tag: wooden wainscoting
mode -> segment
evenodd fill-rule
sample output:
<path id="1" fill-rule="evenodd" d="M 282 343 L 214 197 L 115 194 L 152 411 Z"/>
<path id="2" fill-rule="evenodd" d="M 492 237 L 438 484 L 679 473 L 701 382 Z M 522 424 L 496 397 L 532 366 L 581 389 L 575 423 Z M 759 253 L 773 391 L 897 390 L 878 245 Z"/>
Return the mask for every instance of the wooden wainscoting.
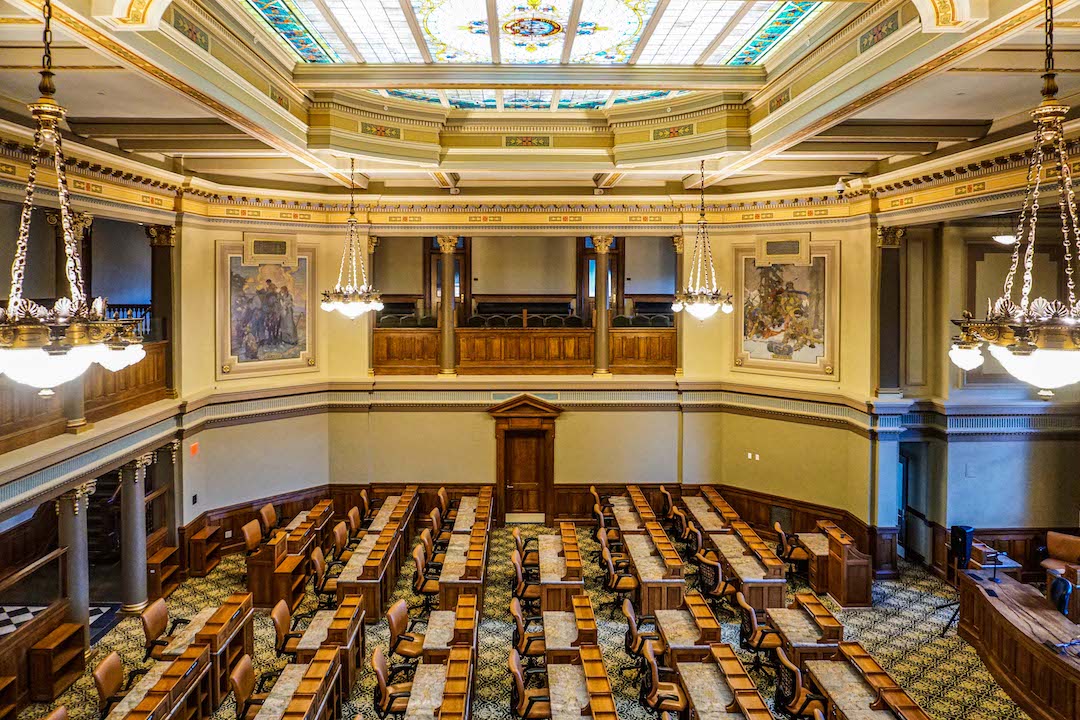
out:
<path id="1" fill-rule="evenodd" d="M 116 372 L 111 372 L 96 364 L 91 365 L 84 378 L 85 407 L 87 419 L 92 422 L 119 414 L 165 398 L 167 391 L 166 363 L 171 344 L 166 341 L 144 343 L 146 357 L 138 363 Z"/>
<path id="2" fill-rule="evenodd" d="M 677 358 L 677 328 L 631 328 L 610 328 L 609 351 L 611 372 L 618 374 L 673 374 L 676 368 Z"/>
<path id="3" fill-rule="evenodd" d="M 974 535 L 976 539 L 987 543 L 996 549 L 1002 551 L 1022 565 L 1021 575 L 1024 582 L 1045 582 L 1045 571 L 1040 565 L 1041 559 L 1037 549 L 1046 546 L 1046 532 L 1053 531 L 1069 534 L 1080 534 L 1078 527 L 1033 527 L 1031 528 L 976 528 Z M 932 534 L 932 569 L 939 577 L 946 577 L 946 569 L 950 563 L 949 538 L 949 529 L 935 522 L 930 522 Z"/>
<path id="4" fill-rule="evenodd" d="M 593 522 L 592 510 L 593 500 L 589 490 L 590 485 L 595 485 L 599 494 L 603 497 L 626 494 L 626 483 L 605 483 L 598 482 L 579 484 L 555 484 L 553 488 L 554 496 L 554 521 Z M 660 490 L 662 486 L 666 487 L 675 499 L 679 498 L 684 487 L 674 483 L 636 484 L 643 492 L 655 511 L 659 514 L 663 507 Z"/>
<path id="5" fill-rule="evenodd" d="M 374 328 L 373 335 L 372 363 L 375 373 L 388 375 L 437 374 L 439 369 L 439 330 L 430 328 Z"/>
<path id="6" fill-rule="evenodd" d="M 16 676 L 17 702 L 21 708 L 29 699 L 29 688 L 28 657 L 29 649 L 66 621 L 69 609 L 69 602 L 65 597 L 51 604 L 42 612 L 36 615 L 28 622 L 20 626 L 17 631 L 0 637 L 0 676 Z"/>
<path id="7" fill-rule="evenodd" d="M 0 453 L 5 453 L 63 433 L 66 425 L 63 409 L 62 396 L 63 388 L 52 397 L 39 397 L 37 389 L 17 383 L 4 376 L 0 376 Z"/>
<path id="8" fill-rule="evenodd" d="M 739 515 L 761 533 L 772 536 L 774 517 L 779 515 L 790 518 L 792 532 L 812 532 L 819 519 L 831 520 L 854 538 L 860 551 L 871 555 L 875 580 L 898 577 L 897 528 L 890 528 L 870 526 L 847 511 L 728 485 L 719 485 L 718 490 Z M 687 485 L 683 487 L 683 494 L 690 494 L 695 486 Z"/>
<path id="9" fill-rule="evenodd" d="M 0 534 L 0 581 L 28 564 L 28 558 L 37 558 L 42 557 L 57 546 L 57 516 L 54 502 L 45 502 L 37 507 L 32 517 Z"/>
<path id="10" fill-rule="evenodd" d="M 527 328 L 490 329 L 486 328 L 457 328 L 458 372 L 464 374 L 591 374 L 593 370 L 593 329 Z"/>
<path id="11" fill-rule="evenodd" d="M 351 506 L 359 506 L 360 492 L 366 488 L 373 503 L 380 504 L 387 496 L 400 495 L 408 483 L 373 483 L 369 485 L 332 485 L 328 487 L 329 495 L 334 500 L 335 518 L 344 519 Z M 419 501 L 417 511 L 417 524 L 423 526 L 428 524 L 428 515 L 433 507 L 437 507 L 437 494 L 440 484 L 431 483 L 427 484 L 418 484 Z M 480 489 L 491 484 L 472 483 L 468 484 L 445 484 L 450 501 L 453 503 L 465 496 L 478 494 Z"/>

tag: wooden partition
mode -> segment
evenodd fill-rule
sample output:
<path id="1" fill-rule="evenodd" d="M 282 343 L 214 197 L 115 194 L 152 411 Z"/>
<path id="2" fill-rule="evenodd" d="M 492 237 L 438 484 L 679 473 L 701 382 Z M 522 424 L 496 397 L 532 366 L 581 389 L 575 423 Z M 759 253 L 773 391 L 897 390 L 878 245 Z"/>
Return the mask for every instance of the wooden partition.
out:
<path id="1" fill-rule="evenodd" d="M 425 374 L 436 374 L 439 369 L 439 330 L 430 328 L 375 328 L 373 332 L 372 363 L 376 374 L 396 375 Z"/>

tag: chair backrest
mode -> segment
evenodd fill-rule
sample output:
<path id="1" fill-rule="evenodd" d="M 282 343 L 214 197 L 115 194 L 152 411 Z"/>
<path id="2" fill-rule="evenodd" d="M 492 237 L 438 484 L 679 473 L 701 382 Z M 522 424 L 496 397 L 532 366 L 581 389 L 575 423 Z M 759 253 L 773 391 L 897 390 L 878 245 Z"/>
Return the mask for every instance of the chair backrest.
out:
<path id="1" fill-rule="evenodd" d="M 1069 609 L 1071 594 L 1073 590 L 1072 584 L 1064 577 L 1055 577 L 1051 582 L 1049 590 L 1049 597 L 1051 602 L 1061 614 L 1068 614 Z"/>
<path id="2" fill-rule="evenodd" d="M 101 705 L 110 697 L 118 693 L 122 688 L 124 677 L 122 660 L 117 652 L 112 651 L 94 668 L 93 677 Z"/>
<path id="3" fill-rule="evenodd" d="M 779 554 L 782 558 L 786 558 L 790 555 L 791 548 L 786 534 L 777 520 L 773 527 L 778 539 L 778 548 Z"/>
<path id="4" fill-rule="evenodd" d="M 775 648 L 778 663 L 777 670 L 776 701 L 784 707 L 778 707 L 777 710 L 784 711 L 801 695 L 802 685 L 801 671 L 787 657 L 782 648 Z"/>
<path id="5" fill-rule="evenodd" d="M 744 645 L 749 642 L 752 636 L 757 633 L 758 627 L 756 612 L 746 601 L 741 591 L 737 592 L 735 597 L 738 605 L 741 609 L 740 642 Z"/>
<path id="6" fill-rule="evenodd" d="M 441 486 L 438 490 L 437 497 L 440 510 L 442 515 L 446 515 L 449 511 L 450 505 L 448 494 L 445 487 Z"/>
<path id="7" fill-rule="evenodd" d="M 419 590 L 423 585 L 424 576 L 426 567 L 426 562 L 422 545 L 418 545 L 413 548 L 412 555 L 414 559 L 416 567 L 416 572 L 414 578 L 414 589 Z"/>
<path id="8" fill-rule="evenodd" d="M 649 680 L 648 691 L 647 695 L 653 695 L 659 687 L 659 670 L 652 643 L 645 642 L 641 648 L 641 653 L 647 666 Z"/>
<path id="9" fill-rule="evenodd" d="M 693 520 L 688 520 L 687 523 L 686 534 L 694 539 L 695 545 L 694 551 L 696 555 L 702 552 L 705 547 L 703 538 L 703 534 L 700 529 L 694 522 Z"/>
<path id="10" fill-rule="evenodd" d="M 594 500 L 595 505 L 601 508 L 603 507 L 603 503 L 601 498 L 595 486 L 596 485 L 590 485 L 589 490 Z"/>
<path id="11" fill-rule="evenodd" d="M 361 490 L 360 494 L 361 512 L 365 518 L 370 512 L 372 508 L 370 499 L 366 488 Z"/>
<path id="12" fill-rule="evenodd" d="M 602 507 L 599 503 L 593 504 L 593 513 L 596 518 L 598 525 L 601 530 L 606 528 L 604 515 L 602 511 Z"/>
<path id="13" fill-rule="evenodd" d="M 701 586 L 707 594 L 715 595 L 719 593 L 723 580 L 723 574 L 721 566 L 719 562 L 703 555 L 698 555 L 696 558 L 698 565 L 698 578 Z"/>
<path id="14" fill-rule="evenodd" d="M 272 504 L 266 503 L 258 512 L 259 520 L 262 526 L 263 534 L 268 534 L 271 530 L 277 526 L 278 520 L 276 510 Z"/>
<path id="15" fill-rule="evenodd" d="M 236 663 L 229 675 L 230 686 L 235 696 L 235 700 L 238 708 L 250 699 L 254 693 L 255 681 L 254 669 L 250 655 L 245 653 Z"/>
<path id="16" fill-rule="evenodd" d="M 153 641 L 163 636 L 167 628 L 169 619 L 168 610 L 166 605 L 163 599 L 158 598 L 143 610 L 140 616 L 147 646 Z"/>
<path id="17" fill-rule="evenodd" d="M 326 568 L 325 557 L 320 546 L 316 546 L 312 551 L 310 556 L 313 569 L 313 573 L 315 577 L 315 588 L 318 589 L 323 585 Z"/>
<path id="18" fill-rule="evenodd" d="M 339 521 L 333 528 L 333 534 L 335 550 L 335 559 L 340 560 L 341 556 L 345 550 L 349 539 L 349 535 L 347 527 L 344 521 Z"/>
<path id="19" fill-rule="evenodd" d="M 361 530 L 362 517 L 357 506 L 353 506 L 348 510 L 347 517 L 351 536 L 355 538 L 358 537 Z"/>
<path id="20" fill-rule="evenodd" d="M 375 690 L 375 698 L 377 707 L 381 710 L 387 709 L 390 704 L 389 694 L 387 689 L 389 682 L 387 663 L 386 657 L 381 647 L 376 647 L 372 653 L 371 666 L 375 676 L 377 684 Z"/>
<path id="21" fill-rule="evenodd" d="M 520 654 L 516 648 L 512 648 L 509 655 L 508 665 L 514 681 L 515 689 L 515 698 L 517 702 L 514 715 L 522 716 L 526 698 L 524 674 L 521 663 Z"/>
<path id="22" fill-rule="evenodd" d="M 950 532 L 950 549 L 952 553 L 953 560 L 959 570 L 963 570 L 967 568 L 971 558 L 972 548 L 974 533 L 974 528 L 970 526 L 958 525 L 952 525 Z"/>
<path id="23" fill-rule="evenodd" d="M 609 551 L 605 545 L 601 549 L 601 553 L 604 564 L 606 568 L 606 581 L 609 587 L 611 587 L 615 584 L 616 578 L 616 573 L 613 561 Z"/>
<path id="24" fill-rule="evenodd" d="M 673 506 L 670 513 L 670 516 L 674 522 L 676 530 L 680 539 L 685 539 L 687 534 L 686 526 L 687 520 L 686 515 L 680 508 Z"/>
<path id="25" fill-rule="evenodd" d="M 262 539 L 262 534 L 259 520 L 252 520 L 244 525 L 241 530 L 244 538 L 246 551 L 250 553 L 258 549 Z"/>
<path id="26" fill-rule="evenodd" d="M 433 533 L 437 534 L 441 532 L 443 523 L 442 514 L 437 506 L 430 511 L 429 516 Z"/>
<path id="27" fill-rule="evenodd" d="M 398 637 L 407 632 L 409 619 L 407 603 L 404 599 L 400 599 L 391 605 L 386 614 L 389 630 L 391 649 L 396 647 Z"/>
<path id="28" fill-rule="evenodd" d="M 274 625 L 278 650 L 282 648 L 286 640 L 286 636 L 290 630 L 291 620 L 291 613 L 285 600 L 279 600 L 275 606 L 271 609 L 271 618 Z"/>
<path id="29" fill-rule="evenodd" d="M 627 640 L 627 650 L 630 652 L 639 647 L 640 639 L 639 627 L 635 609 L 632 602 L 629 598 L 624 598 L 621 608 L 622 612 L 628 623 Z"/>
<path id="30" fill-rule="evenodd" d="M 515 631 L 514 640 L 516 646 L 523 645 L 526 631 L 524 615 L 518 598 L 512 597 L 510 603 L 510 612 L 514 620 L 516 629 Z"/>
<path id="31" fill-rule="evenodd" d="M 515 572 L 516 586 L 520 589 L 524 582 L 521 556 L 517 550 L 513 550 L 511 554 L 511 562 Z"/>
<path id="32" fill-rule="evenodd" d="M 431 559 L 434 555 L 434 543 L 430 528 L 423 528 L 421 531 L 419 536 L 421 545 L 422 545 L 425 551 L 425 556 Z"/>
<path id="33" fill-rule="evenodd" d="M 512 534 L 515 544 L 517 550 L 523 558 L 525 553 L 524 548 L 524 540 L 518 527 L 514 527 L 512 530 Z"/>
<path id="34" fill-rule="evenodd" d="M 671 494 L 663 484 L 659 488 L 664 502 L 663 513 L 665 516 L 670 517 L 671 513 L 675 507 Z"/>

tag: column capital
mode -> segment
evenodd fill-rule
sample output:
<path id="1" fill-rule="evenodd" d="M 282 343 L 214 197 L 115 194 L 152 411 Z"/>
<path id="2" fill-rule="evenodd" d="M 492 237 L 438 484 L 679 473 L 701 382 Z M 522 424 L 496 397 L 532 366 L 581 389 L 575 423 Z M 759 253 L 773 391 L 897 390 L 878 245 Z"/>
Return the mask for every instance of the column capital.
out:
<path id="1" fill-rule="evenodd" d="M 906 229 L 902 227 L 896 227 L 878 226 L 876 230 L 877 236 L 877 247 L 885 249 L 898 249 L 906 233 Z"/>
<path id="2" fill-rule="evenodd" d="M 684 253 L 685 241 L 685 237 L 683 235 L 679 235 L 671 237 L 675 253 L 678 255 L 682 255 Z"/>
<path id="3" fill-rule="evenodd" d="M 171 462 L 175 465 L 179 456 L 179 453 L 182 446 L 182 440 L 177 439 L 170 442 L 169 447 L 171 455 Z"/>
<path id="4" fill-rule="evenodd" d="M 378 246 L 379 242 L 379 238 L 377 236 L 369 235 L 368 238 L 368 252 L 373 254 Z"/>
<path id="5" fill-rule="evenodd" d="M 175 247 L 175 241 L 176 227 L 167 225 L 148 225 L 145 228 L 151 247 Z"/>
<path id="6" fill-rule="evenodd" d="M 94 217 L 93 215 L 85 212 L 72 211 L 70 219 L 73 235 L 76 240 L 82 240 L 92 224 Z M 46 212 L 46 219 L 49 224 L 55 226 L 58 232 L 62 232 L 62 223 L 59 210 L 50 210 Z"/>
<path id="7" fill-rule="evenodd" d="M 90 495 L 95 493 L 97 479 L 93 479 L 75 486 L 61 494 L 55 502 L 57 515 L 59 515 L 62 502 L 67 501 L 73 503 L 73 513 L 78 516 L 80 509 L 80 505 L 88 505 Z"/>
<path id="8" fill-rule="evenodd" d="M 453 254 L 457 248 L 458 240 L 458 236 L 439 235 L 436 239 L 439 245 L 441 253 L 446 254 Z"/>
<path id="9" fill-rule="evenodd" d="M 594 235 L 592 237 L 594 248 L 598 254 L 607 254 L 614 240 L 614 236 L 610 235 Z"/>

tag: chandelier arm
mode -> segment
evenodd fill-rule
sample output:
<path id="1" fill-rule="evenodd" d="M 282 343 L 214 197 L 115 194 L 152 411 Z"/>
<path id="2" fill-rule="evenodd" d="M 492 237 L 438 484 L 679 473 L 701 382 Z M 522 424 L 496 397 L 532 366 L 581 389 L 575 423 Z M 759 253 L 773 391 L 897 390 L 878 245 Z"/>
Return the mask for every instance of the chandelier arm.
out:
<path id="1" fill-rule="evenodd" d="M 54 136 L 54 148 L 55 168 L 58 179 L 58 193 L 60 197 L 61 221 L 66 256 L 65 269 L 73 305 L 73 312 L 78 313 L 85 309 L 86 305 L 80 255 L 74 235 L 71 207 L 66 176 L 66 166 L 60 134 L 58 130 Z"/>
<path id="2" fill-rule="evenodd" d="M 1025 184 L 1025 198 L 1017 224 L 1016 235 L 1016 241 L 1013 245 L 1013 249 L 1010 268 L 1006 275 L 1003 290 L 1002 297 L 1012 302 L 1014 280 L 1019 264 L 1020 251 L 1025 227 L 1027 222 L 1032 189 L 1033 178 L 1036 166 L 1036 159 L 1033 152 L 1030 160 Z M 1037 145 L 1041 142 L 1042 132 L 1041 125 L 1037 125 L 1035 139 Z"/>
<path id="3" fill-rule="evenodd" d="M 1021 297 L 1021 310 L 1026 317 L 1027 313 L 1033 281 L 1033 272 L 1034 254 L 1039 206 L 1039 198 L 1041 187 L 1043 165 L 1045 157 L 1043 147 L 1040 141 L 1035 151 L 1036 171 L 1035 182 L 1032 192 L 1032 201 L 1028 231 L 1027 244 L 1024 256 L 1024 270 Z M 1038 137 L 1041 141 L 1041 132 Z"/>
<path id="4" fill-rule="evenodd" d="M 705 260 L 707 264 L 706 273 L 707 273 L 708 291 L 714 294 L 718 291 L 718 281 L 716 273 L 714 260 L 707 225 L 705 225 L 703 241 L 705 248 Z"/>
<path id="5" fill-rule="evenodd" d="M 1075 286 L 1073 258 L 1073 243 L 1076 242 L 1077 252 L 1080 252 L 1080 239 L 1077 235 L 1078 220 L 1071 174 L 1070 170 L 1066 143 L 1063 136 L 1057 148 L 1062 169 L 1060 177 L 1061 184 L 1060 203 L 1062 210 L 1062 228 L 1064 251 L 1065 269 L 1070 310 L 1075 310 L 1077 306 Z M 1069 214 L 1066 219 L 1066 208 Z"/>
<path id="6" fill-rule="evenodd" d="M 42 133 L 39 128 L 34 134 L 33 151 L 31 155 L 24 201 L 20 218 L 19 234 L 17 239 L 16 250 L 12 263 L 9 299 L 7 311 L 9 315 L 17 315 L 17 307 L 21 304 L 30 229 L 37 172 L 43 142 Z"/>

